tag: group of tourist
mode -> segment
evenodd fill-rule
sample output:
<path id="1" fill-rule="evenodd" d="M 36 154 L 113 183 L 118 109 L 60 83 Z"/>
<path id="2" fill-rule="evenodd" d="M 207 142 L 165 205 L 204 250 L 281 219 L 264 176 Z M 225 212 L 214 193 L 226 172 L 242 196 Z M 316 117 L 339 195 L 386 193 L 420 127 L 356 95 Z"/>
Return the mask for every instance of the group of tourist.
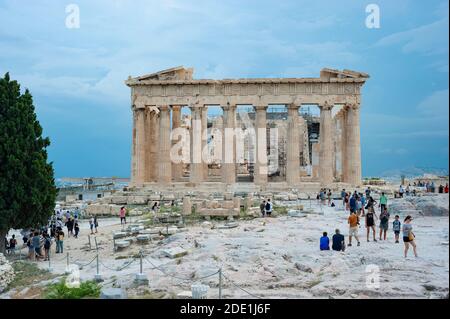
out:
<path id="1" fill-rule="evenodd" d="M 263 200 L 260 205 L 260 210 L 262 217 L 270 217 L 272 213 L 273 209 L 273 205 L 269 198 L 268 200 Z"/>
<path id="2" fill-rule="evenodd" d="M 367 242 L 370 242 L 370 234 L 372 231 L 373 241 L 377 243 L 376 234 L 376 225 L 375 220 L 379 218 L 379 232 L 378 241 L 387 240 L 387 234 L 389 227 L 390 213 L 389 215 L 387 207 L 388 198 L 384 192 L 381 194 L 378 206 L 380 209 L 380 215 L 378 216 L 375 211 L 376 202 L 371 195 L 371 190 L 369 186 L 364 193 L 358 193 L 356 190 L 353 194 L 346 192 L 344 188 L 341 193 L 344 210 L 350 212 L 347 222 L 349 226 L 348 247 L 352 246 L 353 236 L 357 242 L 357 246 L 361 245 L 358 233 L 361 222 L 361 217 L 364 217 L 366 230 Z M 392 223 L 393 230 L 395 239 L 395 243 L 399 243 L 400 233 L 403 235 L 403 240 L 405 247 L 403 252 L 406 259 L 410 246 L 413 248 L 414 254 L 417 258 L 417 249 L 411 223 L 413 219 L 409 214 L 405 219 L 402 226 L 399 215 L 396 215 Z M 331 249 L 338 251 L 344 251 L 346 247 L 345 238 L 341 233 L 339 229 L 335 229 L 335 233 L 332 237 L 332 244 Z M 330 250 L 330 240 L 326 231 L 320 239 L 320 250 Z"/>
<path id="3" fill-rule="evenodd" d="M 326 205 L 330 206 L 334 207 L 335 205 L 332 199 L 332 194 L 331 189 L 322 188 L 317 195 L 316 198 L 322 205 L 328 204 Z"/>
<path id="4" fill-rule="evenodd" d="M 434 182 L 433 181 L 429 182 L 431 181 L 424 182 L 419 180 L 418 182 L 414 182 L 413 185 L 419 187 L 424 187 L 426 190 L 426 192 L 430 192 L 433 193 L 436 191 L 436 187 Z M 449 193 L 449 186 L 447 182 L 445 186 L 441 184 L 439 185 L 438 189 L 438 193 Z"/>
<path id="5" fill-rule="evenodd" d="M 70 237 L 78 238 L 80 231 L 78 216 L 78 212 L 55 210 L 54 214 L 50 217 L 48 224 L 38 229 L 33 229 L 23 232 L 23 247 L 28 247 L 28 257 L 33 260 L 48 260 L 51 246 L 54 240 L 56 247 L 55 253 L 60 254 L 64 253 L 64 239 L 66 234 L 62 228 L 67 227 L 67 236 Z M 7 252 L 12 253 L 17 249 L 17 241 L 14 234 L 10 239 L 5 239 Z M 98 224 L 97 217 L 91 217 L 89 220 L 91 234 L 98 233 Z"/>

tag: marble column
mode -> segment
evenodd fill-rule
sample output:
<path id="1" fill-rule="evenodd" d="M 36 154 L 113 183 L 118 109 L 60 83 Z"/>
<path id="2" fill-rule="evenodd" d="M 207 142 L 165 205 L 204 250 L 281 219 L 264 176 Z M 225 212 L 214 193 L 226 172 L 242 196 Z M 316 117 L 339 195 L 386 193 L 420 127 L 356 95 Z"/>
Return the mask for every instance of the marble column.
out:
<path id="1" fill-rule="evenodd" d="M 236 156 L 235 143 L 235 136 L 234 131 L 236 124 L 236 105 L 228 105 L 222 106 L 223 112 L 223 137 L 222 142 L 223 147 L 222 156 L 223 159 L 222 164 L 222 178 L 224 183 L 228 184 L 232 184 L 236 182 L 236 165 L 235 160 Z"/>
<path id="2" fill-rule="evenodd" d="M 266 124 L 267 122 L 266 117 L 267 106 L 255 106 L 256 114 L 255 126 L 256 142 L 256 155 L 254 159 L 254 183 L 258 185 L 266 185 L 268 181 L 268 169 L 267 146 L 267 135 Z"/>
<path id="3" fill-rule="evenodd" d="M 345 105 L 342 110 L 342 118 L 341 122 L 342 126 L 341 136 L 342 140 L 341 150 L 342 154 L 341 158 L 342 164 L 342 178 L 343 182 L 348 183 L 349 181 L 349 173 L 348 150 L 349 127 L 351 126 L 351 122 L 349 119 L 349 110 L 348 112 L 349 106 Z"/>
<path id="4" fill-rule="evenodd" d="M 145 180 L 146 172 L 145 174 L 146 168 L 145 161 L 146 157 L 145 152 L 145 146 L 146 142 L 145 133 L 145 108 L 137 108 L 136 111 L 136 153 L 135 168 L 136 172 L 135 185 L 138 186 L 142 186 Z"/>
<path id="5" fill-rule="evenodd" d="M 136 150 L 137 152 L 136 145 L 136 135 L 137 115 L 137 111 L 135 107 L 133 105 L 132 110 L 132 119 L 133 123 L 132 130 L 132 143 L 131 164 L 131 185 L 135 185 L 137 176 L 136 169 Z"/>
<path id="6" fill-rule="evenodd" d="M 152 111 L 150 114 L 150 143 L 149 141 L 150 147 L 150 158 L 152 162 L 151 167 L 152 172 L 151 177 L 151 182 L 157 182 L 159 177 L 158 174 L 159 169 L 158 165 L 159 161 L 159 136 L 160 124 L 159 120 L 161 115 L 156 111 Z"/>
<path id="7" fill-rule="evenodd" d="M 349 122 L 350 126 L 348 126 L 348 141 L 347 150 L 348 172 L 348 183 L 356 186 L 361 184 L 361 163 L 360 140 L 360 109 L 359 104 L 354 104 L 349 106 L 348 111 Z"/>
<path id="8" fill-rule="evenodd" d="M 203 179 L 205 182 L 208 178 L 209 173 L 208 168 L 207 155 L 208 151 L 207 150 L 207 140 L 208 136 L 207 129 L 207 118 L 208 108 L 206 105 L 202 108 L 201 113 L 202 134 L 202 163 Z"/>
<path id="9" fill-rule="evenodd" d="M 288 117 L 287 146 L 286 159 L 287 157 L 286 170 L 286 181 L 289 185 L 294 186 L 300 182 L 300 158 L 299 147 L 300 139 L 298 121 L 298 115 L 299 105 L 291 104 L 288 107 Z"/>
<path id="10" fill-rule="evenodd" d="M 180 127 L 181 125 L 181 106 L 179 105 L 173 105 L 172 108 L 172 130 L 174 130 Z M 172 168 L 173 180 L 175 181 L 179 181 L 182 179 L 183 173 L 183 163 L 172 163 Z M 176 144 L 180 141 L 181 137 L 177 140 L 172 140 L 172 146 Z"/>
<path id="11" fill-rule="evenodd" d="M 190 132 L 191 136 L 190 140 L 191 142 L 191 146 L 190 177 L 190 182 L 194 183 L 198 183 L 203 181 L 204 172 L 202 158 L 202 123 L 201 119 L 202 107 L 198 106 L 191 106 L 191 130 Z"/>
<path id="12" fill-rule="evenodd" d="M 168 105 L 159 106 L 160 113 L 159 141 L 159 175 L 158 182 L 161 184 L 167 184 L 171 183 L 172 179 L 172 165 L 170 157 L 171 142 L 170 139 L 170 108 Z"/>
<path id="13" fill-rule="evenodd" d="M 320 143 L 319 168 L 320 166 L 319 177 L 321 182 L 323 186 L 328 186 L 334 181 L 333 176 L 333 127 L 331 109 L 332 111 L 332 105 L 325 103 L 319 107 L 321 107 L 320 126 Z"/>

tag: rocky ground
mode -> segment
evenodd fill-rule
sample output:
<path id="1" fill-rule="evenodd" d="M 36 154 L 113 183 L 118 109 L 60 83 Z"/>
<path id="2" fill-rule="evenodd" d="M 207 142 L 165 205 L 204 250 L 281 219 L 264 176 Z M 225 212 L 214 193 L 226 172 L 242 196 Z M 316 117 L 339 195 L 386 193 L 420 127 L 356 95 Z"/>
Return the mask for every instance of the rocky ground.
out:
<path id="1" fill-rule="evenodd" d="M 224 273 L 222 291 L 223 298 L 440 298 L 448 296 L 449 284 L 449 239 L 448 194 L 411 199 L 391 200 L 392 213 L 415 215 L 413 225 L 418 247 L 419 259 L 412 256 L 403 258 L 403 243 L 394 244 L 392 228 L 388 233 L 388 241 L 366 242 L 364 227 L 360 228 L 361 246 L 348 247 L 345 252 L 319 251 L 319 238 L 324 230 L 333 235 L 335 228 L 339 228 L 345 236 L 348 232 L 346 218 L 348 213 L 343 211 L 339 204 L 337 208 L 319 205 L 314 201 L 304 203 L 306 209 L 312 212 L 305 217 L 290 217 L 285 215 L 274 218 L 258 218 L 250 220 L 239 220 L 237 228 L 219 229 L 224 221 L 201 222 L 186 227 L 179 232 L 162 240 L 143 245 L 135 243 L 121 252 L 113 252 L 112 233 L 123 229 L 116 219 L 101 219 L 97 242 L 99 246 L 100 272 L 105 280 L 102 285 L 126 288 L 129 297 L 146 298 L 173 298 L 180 292 L 189 290 L 194 282 L 210 285 L 208 297 L 218 297 L 219 275 L 214 275 L 204 279 L 200 278 L 215 273 L 220 267 Z M 80 265 L 93 261 L 80 270 L 81 280 L 92 279 L 96 273 L 95 250 L 89 250 L 87 223 L 83 223 L 80 239 L 70 238 L 66 240 L 65 246 L 70 255 L 70 262 Z M 139 254 L 141 248 L 144 252 L 143 269 L 149 280 L 148 285 L 138 287 L 133 281 L 139 269 L 139 258 L 119 272 L 117 268 L 124 267 Z M 51 267 L 54 274 L 63 274 L 66 267 L 65 255 L 54 255 Z M 163 249 L 181 247 L 188 252 L 186 256 L 170 259 L 164 255 Z M 18 287 L 0 296 L 7 299 L 26 287 Z M 38 262 L 39 268 L 48 268 L 48 262 Z M 375 286 L 379 272 L 379 288 Z M 436 213 L 423 213 L 428 210 Z M 94 247 L 93 237 L 90 242 Z"/>

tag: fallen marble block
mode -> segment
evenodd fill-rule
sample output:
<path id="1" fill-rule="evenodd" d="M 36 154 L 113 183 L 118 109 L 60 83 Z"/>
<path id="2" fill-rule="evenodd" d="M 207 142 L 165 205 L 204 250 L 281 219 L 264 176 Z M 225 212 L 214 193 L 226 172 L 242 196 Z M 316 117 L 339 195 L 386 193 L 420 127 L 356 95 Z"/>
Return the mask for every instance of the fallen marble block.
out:
<path id="1" fill-rule="evenodd" d="M 147 235 L 152 234 L 160 234 L 160 230 L 158 229 L 144 229 L 139 231 L 139 234 L 143 234 Z"/>
<path id="2" fill-rule="evenodd" d="M 124 290 L 120 288 L 104 288 L 101 290 L 100 299 L 125 299 L 127 298 L 125 290 Z"/>
<path id="3" fill-rule="evenodd" d="M 297 210 L 289 210 L 288 212 L 288 216 L 293 217 L 306 217 L 306 215 L 303 211 Z"/>
<path id="4" fill-rule="evenodd" d="M 117 233 L 113 233 L 113 237 L 114 239 L 118 239 L 126 237 L 129 234 L 126 232 L 115 232 Z"/>
<path id="5" fill-rule="evenodd" d="M 126 240 L 122 240 L 120 241 L 116 241 L 115 243 L 116 247 L 121 249 L 129 247 L 131 243 L 129 242 L 131 241 Z"/>
<path id="6" fill-rule="evenodd" d="M 177 294 L 177 299 L 192 299 L 192 291 L 183 291 Z"/>
<path id="7" fill-rule="evenodd" d="M 188 253 L 187 250 L 184 249 L 180 247 L 174 247 L 176 248 L 172 248 L 166 249 L 162 251 L 164 255 L 172 259 L 181 257 L 187 254 Z"/>
<path id="8" fill-rule="evenodd" d="M 146 234 L 141 234 L 136 237 L 138 242 L 146 242 L 150 240 L 151 239 L 150 235 Z"/>
<path id="9" fill-rule="evenodd" d="M 227 229 L 234 228 L 238 227 L 238 223 L 236 222 L 228 222 L 230 223 L 226 223 L 222 225 L 220 225 L 219 224 L 218 229 Z"/>

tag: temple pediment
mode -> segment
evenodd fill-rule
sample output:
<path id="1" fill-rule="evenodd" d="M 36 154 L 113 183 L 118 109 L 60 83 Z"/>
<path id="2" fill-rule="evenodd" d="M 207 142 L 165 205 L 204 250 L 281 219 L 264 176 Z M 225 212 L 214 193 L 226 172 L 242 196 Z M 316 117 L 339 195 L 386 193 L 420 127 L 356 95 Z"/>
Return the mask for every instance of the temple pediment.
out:
<path id="1" fill-rule="evenodd" d="M 341 71 L 335 69 L 325 68 L 321 70 L 320 75 L 321 78 L 327 78 L 325 79 L 334 78 L 369 78 L 369 75 L 366 73 L 349 70 L 345 69 Z"/>
<path id="2" fill-rule="evenodd" d="M 186 68 L 182 66 L 176 67 L 164 70 L 154 73 L 148 74 L 133 78 L 131 80 L 137 81 L 154 80 L 158 81 L 181 80 L 192 80 L 193 72 L 193 68 Z"/>

